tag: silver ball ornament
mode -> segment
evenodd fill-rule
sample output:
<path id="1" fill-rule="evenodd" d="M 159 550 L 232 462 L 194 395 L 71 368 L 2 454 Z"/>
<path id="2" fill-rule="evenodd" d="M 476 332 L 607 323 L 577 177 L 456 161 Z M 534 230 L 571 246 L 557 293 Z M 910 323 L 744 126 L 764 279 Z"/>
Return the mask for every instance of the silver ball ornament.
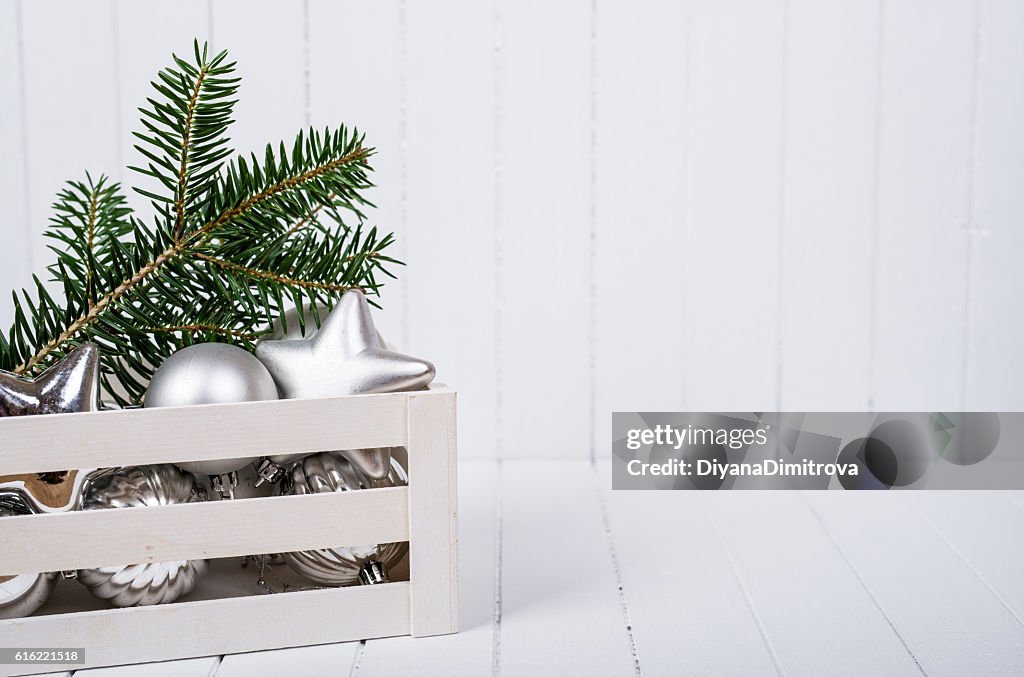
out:
<path id="1" fill-rule="evenodd" d="M 59 578 L 59 574 L 55 572 L 47 573 L 6 576 L 0 575 L 0 619 L 6 619 L 26 617 L 38 610 L 49 597 Z M 0 503 L 0 517 L 24 514 Z"/>
<path id="2" fill-rule="evenodd" d="M 87 587 L 93 595 L 119 607 L 169 603 L 192 591 L 199 580 L 208 570 L 208 562 L 204 560 L 185 560 L 168 562 L 120 565 L 78 570 L 77 580 Z M 170 464 L 125 468 L 95 483 L 86 494 L 83 509 L 89 510 L 176 504 L 202 500 L 202 495 L 197 486 L 195 477 Z"/>
<path id="3" fill-rule="evenodd" d="M 387 571 L 399 563 L 408 551 L 408 542 L 384 543 L 384 544 L 334 548 L 283 553 L 286 563 L 299 574 L 318 585 L 329 586 L 347 586 L 359 582 L 370 583 L 387 581 Z M 391 470 L 385 478 L 375 480 L 362 473 L 337 452 L 325 452 L 308 457 L 294 467 L 280 489 L 281 493 L 298 495 L 346 491 L 407 485 L 408 480 L 405 471 L 395 458 L 391 460 Z"/>
<path id="4" fill-rule="evenodd" d="M 144 404 L 146 408 L 241 402 L 278 399 L 278 393 L 272 376 L 258 359 L 242 348 L 223 343 L 204 343 L 189 346 L 171 355 L 156 371 L 146 393 Z M 197 473 L 215 476 L 234 472 L 254 461 L 254 457 L 182 463 L 176 464 L 183 469 Z"/>

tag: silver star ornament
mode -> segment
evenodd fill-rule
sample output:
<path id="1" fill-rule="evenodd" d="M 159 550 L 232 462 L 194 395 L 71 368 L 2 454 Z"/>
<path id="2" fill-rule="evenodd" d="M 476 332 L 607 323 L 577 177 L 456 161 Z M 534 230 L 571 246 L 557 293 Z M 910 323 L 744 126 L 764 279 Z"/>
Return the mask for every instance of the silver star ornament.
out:
<path id="1" fill-rule="evenodd" d="M 264 340 L 257 344 L 255 353 L 271 373 L 282 396 L 287 399 L 333 397 L 357 394 L 408 391 L 423 389 L 433 380 L 436 370 L 430 362 L 390 350 L 374 326 L 368 302 L 362 292 L 354 290 L 345 293 L 317 332 L 305 339 Z M 381 479 L 390 471 L 390 448 L 342 450 L 342 455 L 372 478 Z M 262 463 L 261 478 L 272 481 L 286 465 L 303 458 L 306 454 L 271 456 Z"/>
<path id="2" fill-rule="evenodd" d="M 0 371 L 0 416 L 12 416 L 97 411 L 99 398 L 99 349 L 94 343 L 84 343 L 34 380 L 23 379 L 8 372 Z"/>
<path id="3" fill-rule="evenodd" d="M 94 343 L 84 343 L 66 356 L 34 380 L 23 379 L 0 370 L 0 417 L 96 411 L 99 407 L 99 349 Z M 26 509 L 31 512 L 60 512 L 74 509 L 79 503 L 84 489 L 89 482 L 105 471 L 90 469 L 51 473 L 0 476 L 0 505 L 19 506 L 19 511 Z"/>
<path id="4" fill-rule="evenodd" d="M 289 399 L 325 398 L 357 394 L 394 392 L 418 390 L 427 386 L 434 378 L 435 368 L 430 362 L 386 349 L 374 325 L 367 300 L 360 291 L 353 290 L 345 293 L 314 336 L 308 339 L 261 341 L 256 348 L 256 355 L 271 373 L 282 396 Z"/>

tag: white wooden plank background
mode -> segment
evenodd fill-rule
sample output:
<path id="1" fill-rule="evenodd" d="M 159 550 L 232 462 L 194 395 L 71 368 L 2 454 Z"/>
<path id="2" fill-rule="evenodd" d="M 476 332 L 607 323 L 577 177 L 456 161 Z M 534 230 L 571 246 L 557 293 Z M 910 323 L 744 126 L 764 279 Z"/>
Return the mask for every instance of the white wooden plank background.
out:
<path id="1" fill-rule="evenodd" d="M 698 410 L 775 410 L 778 404 L 778 375 L 779 267 L 785 78 L 784 64 L 785 4 L 780 1 L 754 3 L 732 0 L 695 2 L 690 6 L 688 105 L 688 190 L 686 243 L 681 261 L 685 274 L 685 331 L 687 408 Z"/>
<path id="2" fill-rule="evenodd" d="M 219 0 L 209 4 L 209 32 L 213 53 L 226 49 L 237 64 L 237 73 L 242 79 L 238 103 L 235 108 L 235 122 L 229 134 L 237 151 L 247 154 L 254 153 L 262 163 L 267 143 L 272 143 L 276 147 L 283 139 L 289 152 L 297 131 L 308 125 L 305 22 L 301 3 L 285 6 L 272 0 Z M 200 20 L 191 27 L 193 33 L 207 28 Z"/>
<path id="3" fill-rule="evenodd" d="M 383 232 L 395 232 L 398 238 L 392 255 L 404 261 L 409 260 L 406 236 L 405 119 L 402 81 L 403 63 L 402 8 L 398 0 L 364 3 L 353 0 L 308 0 L 310 118 L 313 125 L 319 128 L 329 125 L 334 129 L 340 121 L 367 134 L 367 143 L 378 151 L 371 163 L 375 170 L 371 178 L 376 185 L 366 196 L 379 207 L 369 214 L 369 224 L 378 226 Z M 382 303 L 385 309 L 377 321 L 378 328 L 389 341 L 401 349 L 406 349 L 409 336 L 406 309 L 406 279 L 398 269 L 398 280 L 383 280 Z M 295 13 L 300 10 L 300 3 L 275 3 L 276 11 Z"/>
<path id="4" fill-rule="evenodd" d="M 7 207 L 0 211 L 0 231 L 3 235 L 5 245 L 0 248 L 0 331 L 6 332 L 13 318 L 10 297 L 11 289 L 29 285 L 32 263 L 28 253 L 35 238 L 29 209 L 27 159 L 24 118 L 25 108 L 22 36 L 20 32 L 21 18 L 21 6 L 12 2 L 2 2 L 0 6 L 0 67 L 4 75 L 0 78 L 0 101 L 6 102 L 0 109 L 0 146 L 5 154 L 0 166 L 0 199 Z"/>
<path id="5" fill-rule="evenodd" d="M 501 318 L 499 322 L 501 407 L 500 454 L 507 457 L 544 455 L 571 456 L 589 449 L 591 373 L 590 364 L 591 311 L 590 258 L 591 219 L 592 3 L 582 0 L 554 3 L 532 1 L 501 4 L 498 10 L 498 102 L 500 124 L 498 132 L 501 212 L 498 217 Z M 555 400 L 525 396 L 538 387 L 559 397 Z"/>
<path id="6" fill-rule="evenodd" d="M 150 223 L 154 213 L 149 199 L 131 190 L 131 186 L 138 186 L 157 193 L 163 188 L 157 181 L 126 168 L 141 165 L 142 157 L 133 147 L 138 141 L 130 133 L 141 129 L 139 108 L 146 105 L 146 99 L 157 94 L 151 85 L 158 71 L 169 66 L 172 52 L 190 60 L 193 51 L 192 42 L 194 37 L 202 43 L 209 39 L 209 3 L 205 0 L 185 0 L 171 4 L 146 0 L 116 0 L 116 49 L 118 68 L 116 111 L 119 129 L 115 130 L 120 157 L 120 170 L 117 174 L 130 204 L 140 217 Z M 160 25 L 161 31 L 139 31 L 134 28 L 142 25 Z"/>
<path id="7" fill-rule="evenodd" d="M 502 674 L 555 674 L 628 675 L 634 673 L 634 658 L 630 648 L 632 633 L 622 611 L 600 506 L 596 473 L 588 463 L 576 461 L 504 462 L 501 473 L 501 512 L 502 518 L 500 568 L 501 586 L 498 664 Z"/>
<path id="8" fill-rule="evenodd" d="M 963 403 L 963 352 L 967 227 L 970 200 L 975 56 L 975 1 L 958 0 L 944 3 L 942 12 L 932 12 L 930 2 L 886 2 L 881 19 L 881 74 L 877 209 L 871 379 L 874 409 L 885 410 L 940 408 L 959 410 Z"/>
<path id="9" fill-rule="evenodd" d="M 901 492 L 872 493 L 848 492 L 807 492 L 807 496 L 826 530 L 830 531 L 841 550 L 918 659 L 925 674 L 930 676 L 975 674 L 1018 675 L 1024 668 L 1024 626 L 1001 602 L 965 560 L 914 510 L 914 500 L 941 500 L 946 495 L 939 491 L 918 496 Z M 1013 550 L 1003 548 L 1003 557 L 1013 558 Z M 967 495 L 966 501 L 980 500 Z"/>
<path id="10" fill-rule="evenodd" d="M 1024 577 L 1020 576 L 1019 562 L 1024 558 L 1024 541 L 1011 536 L 1019 531 L 1024 523 L 1024 516 L 1019 511 L 1007 510 L 1009 492 L 968 493 L 964 492 L 934 492 L 926 495 L 915 495 L 917 509 L 927 522 L 957 553 L 1020 623 L 1024 623 Z"/>
<path id="11" fill-rule="evenodd" d="M 84 180 L 86 170 L 97 180 L 102 173 L 118 180 L 121 176 L 120 122 L 117 109 L 118 63 L 116 59 L 116 14 L 113 0 L 82 3 L 71 0 L 56 0 L 52 2 L 20 2 L 22 53 L 25 86 L 23 122 L 28 174 L 26 195 L 31 223 L 36 234 L 25 254 L 32 262 L 32 270 L 44 280 L 48 277 L 44 269 L 56 258 L 48 248 L 49 241 L 40 235 L 51 215 L 50 205 L 68 180 Z M 31 281 L 26 279 L 13 284 L 28 287 Z"/>
<path id="12" fill-rule="evenodd" d="M 789 0 L 787 28 L 784 173 L 781 269 L 779 408 L 785 410 L 862 410 L 869 402 L 869 388 L 871 285 L 864 282 L 871 265 L 873 237 L 871 228 L 876 147 L 879 3 L 853 3 L 842 0 Z M 822 389 L 823 380 L 834 385 Z"/>
<path id="13" fill-rule="evenodd" d="M 331 677 L 348 674 L 361 646 L 358 642 L 343 643 L 224 656 L 216 670 L 202 674 L 223 677 L 251 677 L 255 675 L 299 675 L 313 677 Z"/>
<path id="14" fill-rule="evenodd" d="M 593 437 L 596 454 L 610 455 L 612 410 L 674 410 L 682 408 L 685 389 L 684 312 L 684 282 L 677 273 L 685 241 L 684 208 L 688 198 L 686 175 L 688 163 L 686 98 L 689 42 L 687 8 L 683 5 L 651 1 L 627 3 L 598 3 L 595 25 L 595 188 L 593 286 L 596 301 L 593 323 Z M 643 317 L 657 318 L 656 328 L 643 329 Z M 665 97 L 666 90 L 681 92 L 679 96 Z"/>
<path id="15" fill-rule="evenodd" d="M 775 670 L 772 656 L 725 551 L 721 547 L 700 495 L 695 493 L 639 492 L 611 492 L 610 463 L 599 464 L 601 488 L 607 505 L 609 524 L 644 675 L 773 674 Z"/>
<path id="16" fill-rule="evenodd" d="M 0 95 L 7 104 L 0 113 L 0 194 L 6 206 L 0 219 L 0 324 L 11 317 L 7 294 L 52 259 L 41 236 L 56 189 L 86 169 L 120 178 L 134 155 L 128 134 L 155 68 L 196 36 L 232 50 L 245 77 L 234 138 L 246 150 L 292 134 L 297 126 L 345 121 L 360 126 L 378 150 L 373 222 L 398 232 L 397 253 L 411 264 L 385 292 L 380 328 L 398 346 L 433 359 L 463 393 L 463 457 L 585 457 L 608 454 L 606 415 L 613 409 L 741 408 L 1018 409 L 1024 406 L 1021 314 L 1015 309 L 1024 281 L 1014 253 L 1020 248 L 1024 171 L 1024 9 L 1009 0 L 862 3 L 854 0 L 647 4 L 628 7 L 600 0 L 536 7 L 450 0 L 427 7 L 402 1 L 261 3 L 197 0 L 174 4 L 120 0 L 0 0 Z"/>
<path id="17" fill-rule="evenodd" d="M 794 492 L 736 492 L 704 494 L 710 518 L 759 618 L 783 675 L 920 675 L 918 665 L 881 610 Z"/>
<path id="18" fill-rule="evenodd" d="M 1016 254 L 1024 249 L 1024 233 L 1020 216 L 1024 211 L 1024 192 L 1020 189 L 1024 175 L 1024 135 L 1020 132 L 1024 115 L 1024 42 L 1020 38 L 1024 29 L 1024 4 L 1014 1 L 987 1 L 981 3 L 979 20 L 972 206 L 970 217 L 968 310 L 965 363 L 966 371 L 965 408 L 973 410 L 1019 409 L 1021 405 L 1017 399 L 1024 374 L 1024 363 L 1009 356 L 1024 340 L 1024 320 L 1014 307 L 1024 292 L 1024 279 L 1018 273 L 1020 267 Z"/>
<path id="19" fill-rule="evenodd" d="M 487 3 L 465 0 L 447 3 L 405 3 L 406 66 L 406 104 L 405 108 L 407 175 L 406 210 L 407 228 L 403 235 L 409 267 L 400 271 L 407 283 L 408 345 L 401 347 L 411 353 L 429 357 L 437 366 L 439 380 L 459 384 L 459 446 L 463 456 L 486 456 L 494 454 L 498 395 L 496 337 L 495 181 L 494 56 L 495 32 L 492 7 Z M 439 326 L 458 328 L 457 334 L 436 331 Z"/>

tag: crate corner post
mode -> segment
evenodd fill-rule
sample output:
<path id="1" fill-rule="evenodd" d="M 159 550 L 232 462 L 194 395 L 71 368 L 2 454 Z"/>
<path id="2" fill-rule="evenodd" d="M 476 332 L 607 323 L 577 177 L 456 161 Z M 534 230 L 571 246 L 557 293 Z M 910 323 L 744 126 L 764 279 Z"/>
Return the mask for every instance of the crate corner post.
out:
<path id="1" fill-rule="evenodd" d="M 414 637 L 456 633 L 458 629 L 458 574 L 456 393 L 442 386 L 436 386 L 428 391 L 411 393 L 408 400 L 409 517 L 410 525 L 410 587 L 411 633 Z"/>

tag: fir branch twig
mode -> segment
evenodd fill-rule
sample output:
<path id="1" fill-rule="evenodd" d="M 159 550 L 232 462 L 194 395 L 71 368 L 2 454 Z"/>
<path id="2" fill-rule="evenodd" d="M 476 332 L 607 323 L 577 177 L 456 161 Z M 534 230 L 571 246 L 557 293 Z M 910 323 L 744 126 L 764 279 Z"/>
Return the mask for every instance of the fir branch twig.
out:
<path id="1" fill-rule="evenodd" d="M 244 266 L 220 259 L 201 253 L 197 253 L 196 258 L 206 261 L 214 265 L 250 278 L 273 281 L 285 285 L 299 287 L 306 289 L 316 289 L 328 291 L 340 294 L 355 289 L 365 291 L 365 287 L 357 286 L 322 283 L 311 280 L 300 279 Z"/>

